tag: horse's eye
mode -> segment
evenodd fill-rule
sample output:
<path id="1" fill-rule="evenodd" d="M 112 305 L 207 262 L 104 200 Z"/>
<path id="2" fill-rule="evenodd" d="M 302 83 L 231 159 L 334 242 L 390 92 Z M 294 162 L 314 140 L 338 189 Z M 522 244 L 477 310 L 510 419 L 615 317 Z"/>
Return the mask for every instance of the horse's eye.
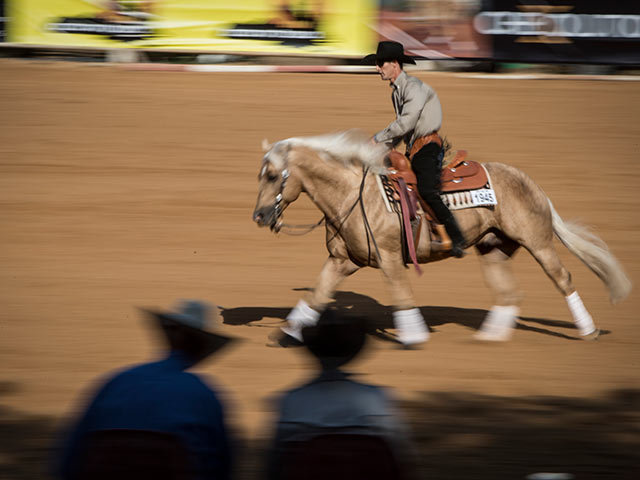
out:
<path id="1" fill-rule="evenodd" d="M 271 173 L 267 173 L 266 177 L 269 182 L 273 182 L 279 177 L 276 175 Z"/>

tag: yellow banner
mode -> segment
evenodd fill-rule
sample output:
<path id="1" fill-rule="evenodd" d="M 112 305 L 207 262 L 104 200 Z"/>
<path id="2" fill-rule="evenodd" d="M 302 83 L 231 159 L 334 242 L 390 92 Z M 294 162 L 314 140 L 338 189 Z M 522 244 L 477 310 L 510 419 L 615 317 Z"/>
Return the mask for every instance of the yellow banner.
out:
<path id="1" fill-rule="evenodd" d="M 8 42 L 57 46 L 153 48 L 239 53 L 290 54 L 328 56 L 361 56 L 374 51 L 377 39 L 376 34 L 370 26 L 377 21 L 377 0 L 313 0 L 307 1 L 265 0 L 8 0 L 8 7 L 12 20 L 8 30 Z"/>

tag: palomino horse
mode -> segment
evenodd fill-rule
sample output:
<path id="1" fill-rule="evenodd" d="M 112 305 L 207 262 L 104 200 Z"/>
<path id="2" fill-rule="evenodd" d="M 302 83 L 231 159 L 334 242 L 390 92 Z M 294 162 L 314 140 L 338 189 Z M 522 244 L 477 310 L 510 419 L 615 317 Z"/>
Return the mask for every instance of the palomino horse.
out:
<path id="1" fill-rule="evenodd" d="M 299 340 L 302 327 L 315 323 L 342 280 L 365 266 L 380 268 L 390 286 L 394 306 L 393 317 L 399 341 L 407 347 L 427 341 L 429 333 L 421 313 L 415 306 L 401 247 L 401 226 L 397 215 L 387 210 L 373 174 L 384 172 L 385 145 L 374 145 L 365 132 L 354 130 L 340 133 L 282 140 L 272 145 L 262 144 L 265 151 L 259 177 L 259 192 L 253 220 L 278 232 L 282 224 L 282 212 L 304 191 L 324 215 L 329 255 L 314 288 L 290 313 L 285 333 Z M 562 220 L 543 191 L 523 172 L 505 164 L 489 163 L 483 165 L 488 171 L 497 200 L 496 206 L 458 210 L 454 213 L 469 246 L 474 246 L 480 257 L 486 282 L 495 295 L 495 304 L 488 313 L 476 335 L 480 340 L 503 341 L 509 338 L 518 314 L 518 295 L 509 261 L 520 246 L 529 251 L 565 298 L 577 328 L 584 339 L 596 338 L 599 332 L 572 283 L 569 272 L 562 264 L 552 243 L 554 235 L 598 276 L 608 288 L 612 304 L 621 300 L 631 291 L 631 283 L 603 241 L 583 227 Z M 418 263 L 425 263 L 443 259 L 450 256 L 432 243 L 428 235 L 422 235 L 416 248 Z"/>

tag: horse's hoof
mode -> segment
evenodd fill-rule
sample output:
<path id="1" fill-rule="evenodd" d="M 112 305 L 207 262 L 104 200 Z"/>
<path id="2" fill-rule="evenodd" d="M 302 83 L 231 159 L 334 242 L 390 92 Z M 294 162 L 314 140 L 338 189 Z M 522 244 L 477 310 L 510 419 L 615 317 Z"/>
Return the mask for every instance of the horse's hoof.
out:
<path id="1" fill-rule="evenodd" d="M 419 350 L 429 341 L 430 335 L 428 331 L 418 333 L 410 336 L 403 336 L 397 339 L 402 349 L 407 350 Z"/>
<path id="2" fill-rule="evenodd" d="M 600 329 L 596 328 L 593 332 L 581 336 L 582 339 L 588 341 L 593 341 L 598 339 L 601 332 Z"/>
<path id="3" fill-rule="evenodd" d="M 298 347 L 303 346 L 303 343 L 291 336 L 285 333 L 280 330 L 269 335 L 268 343 L 267 341 L 266 346 L 274 348 L 287 348 Z"/>
<path id="4" fill-rule="evenodd" d="M 475 334 L 473 338 L 478 341 L 485 342 L 505 342 L 510 340 L 511 334 L 510 330 L 503 332 L 493 332 L 479 331 Z"/>
<path id="5" fill-rule="evenodd" d="M 396 329 L 397 334 L 396 339 L 406 349 L 413 349 L 414 345 L 417 348 L 430 340 L 430 333 L 428 328 L 422 319 L 420 317 L 420 324 L 411 326 L 412 328 Z"/>

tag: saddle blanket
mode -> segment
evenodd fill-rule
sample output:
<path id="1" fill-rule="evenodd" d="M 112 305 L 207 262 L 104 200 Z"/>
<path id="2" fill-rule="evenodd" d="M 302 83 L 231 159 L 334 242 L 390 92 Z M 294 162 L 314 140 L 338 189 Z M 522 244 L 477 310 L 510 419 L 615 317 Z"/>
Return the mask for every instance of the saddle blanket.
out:
<path id="1" fill-rule="evenodd" d="M 497 200 L 495 192 L 491 186 L 491 182 L 487 171 L 487 182 L 482 188 L 470 190 L 466 190 L 451 192 L 441 192 L 441 197 L 445 205 L 451 210 L 458 210 L 472 208 L 493 206 L 497 205 Z M 395 211 L 399 208 L 397 195 L 394 186 L 387 175 L 378 175 L 376 179 L 379 186 L 384 201 L 389 212 Z"/>
<path id="2" fill-rule="evenodd" d="M 494 206 L 498 204 L 494 190 L 488 186 L 484 188 L 457 192 L 445 193 L 441 194 L 441 197 L 445 205 L 451 210 L 458 210 L 462 209 L 486 206 Z"/>

